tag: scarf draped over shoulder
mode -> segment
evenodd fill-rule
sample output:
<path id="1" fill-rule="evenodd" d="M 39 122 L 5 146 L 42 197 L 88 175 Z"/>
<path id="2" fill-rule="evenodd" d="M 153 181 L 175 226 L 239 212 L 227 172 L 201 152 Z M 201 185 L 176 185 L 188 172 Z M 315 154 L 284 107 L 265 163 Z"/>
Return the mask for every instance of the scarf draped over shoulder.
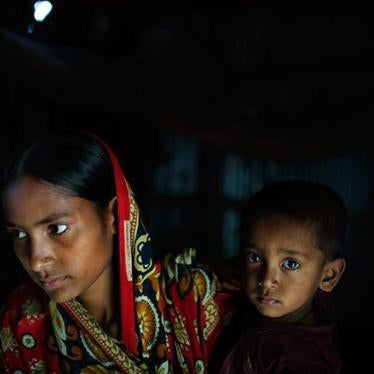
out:
<path id="1" fill-rule="evenodd" d="M 215 275 L 207 268 L 195 263 L 195 250 L 188 249 L 176 255 L 167 255 L 163 261 L 158 260 L 153 250 L 149 235 L 141 221 L 139 209 L 130 188 L 112 151 L 103 143 L 111 157 L 116 183 L 118 205 L 118 249 L 115 261 L 118 265 L 119 298 L 121 314 L 121 341 L 108 335 L 79 301 L 75 299 L 65 303 L 55 303 L 37 285 L 30 281 L 14 291 L 3 307 L 0 325 L 0 363 L 5 373 L 83 373 L 160 373 L 164 374 L 176 372 L 191 373 L 205 373 L 208 356 L 220 330 L 222 317 L 230 306 L 226 296 L 217 292 L 219 285 Z"/>

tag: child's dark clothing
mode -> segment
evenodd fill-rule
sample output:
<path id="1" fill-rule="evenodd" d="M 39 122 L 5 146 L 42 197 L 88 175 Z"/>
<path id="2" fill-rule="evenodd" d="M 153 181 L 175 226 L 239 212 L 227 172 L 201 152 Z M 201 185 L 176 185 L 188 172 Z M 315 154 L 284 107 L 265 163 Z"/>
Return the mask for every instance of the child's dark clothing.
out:
<path id="1" fill-rule="evenodd" d="M 248 300 L 239 302 L 235 313 L 221 336 L 210 366 L 211 372 L 225 374 L 253 373 L 258 374 L 281 374 L 339 373 L 342 367 L 341 362 L 336 353 L 335 324 L 332 317 L 332 310 L 328 302 L 328 294 L 318 291 L 314 301 L 314 311 L 316 324 L 286 324 L 271 322 L 264 323 L 263 319 L 259 320 L 259 314 Z"/>

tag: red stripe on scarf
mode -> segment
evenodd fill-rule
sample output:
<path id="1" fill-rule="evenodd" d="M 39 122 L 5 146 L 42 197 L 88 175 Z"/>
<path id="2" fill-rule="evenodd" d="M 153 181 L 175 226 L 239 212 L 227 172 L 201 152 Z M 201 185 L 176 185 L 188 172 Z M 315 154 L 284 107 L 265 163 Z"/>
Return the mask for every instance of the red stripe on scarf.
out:
<path id="1" fill-rule="evenodd" d="M 128 186 L 118 160 L 108 145 L 96 135 L 91 133 L 89 134 L 99 141 L 106 149 L 111 160 L 114 173 L 117 198 L 118 218 L 119 252 L 119 266 L 120 288 L 121 327 L 121 335 L 123 344 L 134 354 L 137 355 L 137 346 L 135 324 L 135 305 L 132 279 L 127 279 L 127 272 L 126 249 L 125 244 L 127 239 L 126 234 L 124 229 L 126 220 L 127 222 L 130 218 L 130 200 Z"/>

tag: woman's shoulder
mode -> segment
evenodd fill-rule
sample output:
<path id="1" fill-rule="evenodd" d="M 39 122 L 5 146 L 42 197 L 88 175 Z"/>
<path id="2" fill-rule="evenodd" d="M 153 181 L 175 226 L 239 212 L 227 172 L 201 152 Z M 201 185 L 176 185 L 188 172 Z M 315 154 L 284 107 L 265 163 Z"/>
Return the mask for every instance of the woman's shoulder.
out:
<path id="1" fill-rule="evenodd" d="M 206 279 L 210 283 L 216 280 L 216 277 L 212 270 L 208 265 L 202 264 L 197 261 L 196 248 L 187 248 L 183 250 L 176 253 L 170 254 L 166 254 L 163 260 L 163 270 L 164 276 L 167 281 L 175 281 L 180 282 L 180 280 L 186 277 L 186 274 L 191 275 L 198 274 Z"/>
<path id="2" fill-rule="evenodd" d="M 24 322 L 27 323 L 31 323 L 35 320 L 38 319 L 48 311 L 48 299 L 44 292 L 32 281 L 28 281 L 17 287 L 7 298 L 1 309 L 0 326 L 10 325 L 14 327 Z"/>
<path id="3" fill-rule="evenodd" d="M 164 257 L 162 268 L 162 276 L 168 291 L 175 288 L 178 290 L 178 294 L 182 299 L 186 298 L 187 294 L 194 295 L 193 300 L 200 300 L 203 306 L 207 304 L 214 299 L 220 304 L 226 303 L 229 298 L 226 294 L 220 292 L 221 287 L 216 274 L 210 266 L 201 263 L 196 260 L 196 250 L 193 248 L 189 248 L 175 254 L 169 254 Z"/>

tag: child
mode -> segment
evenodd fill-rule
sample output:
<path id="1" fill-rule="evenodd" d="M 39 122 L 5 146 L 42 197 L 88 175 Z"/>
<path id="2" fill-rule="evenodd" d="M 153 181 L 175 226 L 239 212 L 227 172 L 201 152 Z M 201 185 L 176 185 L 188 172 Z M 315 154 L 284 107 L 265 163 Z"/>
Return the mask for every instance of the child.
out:
<path id="1" fill-rule="evenodd" d="M 298 181 L 277 182 L 267 186 L 255 194 L 246 207 L 242 216 L 241 239 L 243 264 L 242 273 L 242 294 L 228 326 L 222 334 L 215 355 L 215 361 L 211 368 L 219 367 L 221 373 L 337 373 L 341 370 L 341 363 L 335 352 L 335 327 L 328 302 L 328 293 L 334 289 L 345 269 L 345 262 L 340 256 L 346 228 L 346 210 L 342 201 L 334 191 L 326 186 L 314 183 Z M 218 356 L 222 357 L 223 362 L 219 363 Z"/>

